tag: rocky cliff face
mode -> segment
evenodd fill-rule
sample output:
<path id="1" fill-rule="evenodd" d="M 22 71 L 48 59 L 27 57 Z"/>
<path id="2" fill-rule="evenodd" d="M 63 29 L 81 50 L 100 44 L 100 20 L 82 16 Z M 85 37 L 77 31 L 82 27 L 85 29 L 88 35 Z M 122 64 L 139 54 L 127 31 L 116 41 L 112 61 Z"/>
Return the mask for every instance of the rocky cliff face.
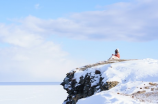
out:
<path id="1" fill-rule="evenodd" d="M 101 91 L 108 90 L 116 86 L 119 82 L 115 81 L 110 81 L 112 82 L 106 81 L 108 82 L 103 82 L 104 77 L 102 77 L 102 75 L 100 71 L 99 70 L 95 70 L 94 73 L 87 72 L 86 74 L 80 76 L 80 79 L 77 81 L 74 77 L 74 75 L 77 70 L 84 71 L 89 68 L 96 66 L 105 64 L 114 63 L 122 61 L 128 61 L 126 60 L 112 60 L 110 61 L 105 61 L 90 65 L 86 65 L 86 66 L 80 68 L 76 68 L 76 70 L 74 70 L 66 74 L 66 76 L 61 84 L 65 90 L 66 90 L 68 94 L 67 98 L 64 102 L 63 104 L 76 104 L 76 103 L 79 99 L 87 97 L 93 95 L 93 94 Z"/>

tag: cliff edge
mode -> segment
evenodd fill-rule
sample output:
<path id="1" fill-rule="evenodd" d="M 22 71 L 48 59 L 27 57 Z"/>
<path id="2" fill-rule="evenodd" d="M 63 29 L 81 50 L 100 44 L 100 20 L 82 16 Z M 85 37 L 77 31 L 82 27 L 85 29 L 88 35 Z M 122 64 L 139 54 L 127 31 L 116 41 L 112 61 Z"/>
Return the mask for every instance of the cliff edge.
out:
<path id="1" fill-rule="evenodd" d="M 135 60 L 130 60 L 118 59 L 120 60 L 116 60 L 104 61 L 89 65 L 84 66 L 73 70 L 66 74 L 66 76 L 61 84 L 68 94 L 67 99 L 62 103 L 65 104 L 89 104 L 87 103 L 96 104 L 115 103 L 117 104 L 122 102 L 123 103 L 146 103 L 153 103 L 158 102 L 158 98 L 155 96 L 158 96 L 158 60 L 151 59 Z"/>

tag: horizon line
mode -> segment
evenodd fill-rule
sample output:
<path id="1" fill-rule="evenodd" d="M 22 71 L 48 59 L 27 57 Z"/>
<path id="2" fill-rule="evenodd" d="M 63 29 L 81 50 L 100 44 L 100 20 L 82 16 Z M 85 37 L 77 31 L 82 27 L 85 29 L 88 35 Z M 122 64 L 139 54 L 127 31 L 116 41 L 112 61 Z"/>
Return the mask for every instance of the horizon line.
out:
<path id="1" fill-rule="evenodd" d="M 0 82 L 0 85 L 60 85 L 61 82 Z"/>

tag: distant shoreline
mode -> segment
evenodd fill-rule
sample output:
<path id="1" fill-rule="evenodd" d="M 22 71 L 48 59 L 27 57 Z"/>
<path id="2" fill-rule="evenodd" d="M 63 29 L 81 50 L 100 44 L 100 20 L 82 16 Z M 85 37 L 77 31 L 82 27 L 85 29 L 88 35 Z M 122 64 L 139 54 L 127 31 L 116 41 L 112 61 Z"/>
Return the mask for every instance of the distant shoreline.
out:
<path id="1" fill-rule="evenodd" d="M 61 82 L 0 82 L 0 86 L 3 85 L 60 85 Z"/>

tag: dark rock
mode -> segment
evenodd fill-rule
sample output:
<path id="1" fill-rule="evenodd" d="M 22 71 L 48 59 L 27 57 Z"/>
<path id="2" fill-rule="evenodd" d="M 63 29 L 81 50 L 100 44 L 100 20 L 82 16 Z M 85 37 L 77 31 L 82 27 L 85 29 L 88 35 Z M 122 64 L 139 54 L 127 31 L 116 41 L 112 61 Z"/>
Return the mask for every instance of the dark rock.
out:
<path id="1" fill-rule="evenodd" d="M 95 70 L 95 74 L 100 74 L 102 73 L 98 70 Z"/>
<path id="2" fill-rule="evenodd" d="M 76 80 L 77 79 L 72 79 L 71 83 L 71 87 L 74 88 L 76 83 L 77 83 Z"/>
<path id="3" fill-rule="evenodd" d="M 96 70 L 95 73 L 95 75 L 91 75 L 91 73 L 87 73 L 85 76 L 81 76 L 80 79 L 81 80 L 77 83 L 76 79 L 74 79 L 74 73 L 75 73 L 74 71 L 70 73 L 67 73 L 67 75 L 61 84 L 67 92 L 69 94 L 67 98 L 64 102 L 66 103 L 64 104 L 76 104 L 76 103 L 79 99 L 87 97 L 93 95 L 93 94 L 101 91 L 108 90 L 116 86 L 118 83 L 117 81 L 105 82 L 103 82 L 104 77 L 101 77 L 101 72 L 98 70 Z M 100 81 L 96 82 L 96 78 L 100 79 L 98 80 Z M 91 86 L 93 82 L 94 83 L 96 83 L 92 85 L 94 86 Z M 97 75 L 100 74 L 100 76 Z"/>
<path id="4" fill-rule="evenodd" d="M 59 85 L 63 85 L 62 86 L 66 84 L 63 82 Z"/>

